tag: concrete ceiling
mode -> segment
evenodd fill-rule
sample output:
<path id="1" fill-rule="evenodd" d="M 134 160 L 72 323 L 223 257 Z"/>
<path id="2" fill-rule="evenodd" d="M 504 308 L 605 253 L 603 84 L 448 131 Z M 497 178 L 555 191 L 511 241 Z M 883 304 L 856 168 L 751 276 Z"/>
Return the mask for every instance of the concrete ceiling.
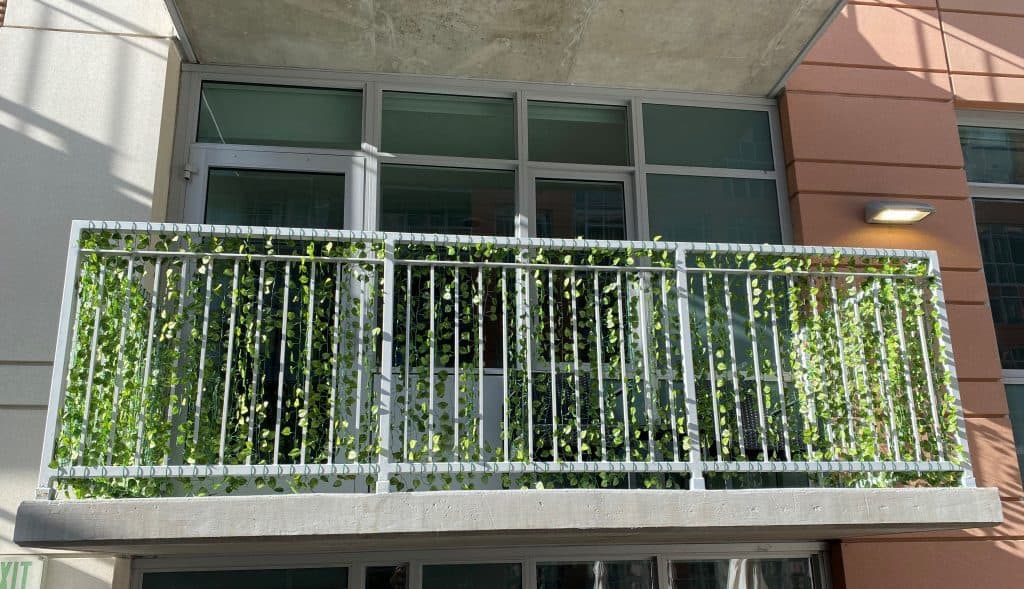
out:
<path id="1" fill-rule="evenodd" d="M 345 71 L 425 74 L 472 78 L 579 84 L 767 96 L 843 0 L 216 0 L 175 0 L 188 38 L 200 63 L 293 67 Z"/>

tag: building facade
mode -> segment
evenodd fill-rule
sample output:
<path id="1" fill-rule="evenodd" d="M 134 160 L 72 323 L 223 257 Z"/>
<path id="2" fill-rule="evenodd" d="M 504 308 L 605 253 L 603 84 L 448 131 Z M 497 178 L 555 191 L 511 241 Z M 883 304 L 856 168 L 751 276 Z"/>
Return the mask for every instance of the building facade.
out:
<path id="1" fill-rule="evenodd" d="M 1011 0 L 596 2 L 261 2 L 12 0 L 0 5 L 0 220 L 0 588 L 403 587 L 1016 587 L 1024 576 L 1024 387 L 1017 243 L 1024 228 L 1024 7 Z"/>

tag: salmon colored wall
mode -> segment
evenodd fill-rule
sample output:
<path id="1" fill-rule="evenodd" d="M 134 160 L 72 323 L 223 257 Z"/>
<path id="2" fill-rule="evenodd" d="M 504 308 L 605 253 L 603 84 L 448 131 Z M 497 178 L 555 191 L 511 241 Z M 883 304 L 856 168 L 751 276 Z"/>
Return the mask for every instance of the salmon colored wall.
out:
<path id="1" fill-rule="evenodd" d="M 780 101 L 795 240 L 801 243 L 935 249 L 939 253 L 973 461 L 979 485 L 997 487 L 1003 499 L 1004 523 L 995 528 L 850 540 L 837 543 L 842 565 L 835 568 L 847 589 L 890 587 L 1024 587 L 1024 495 L 1013 445 L 969 193 L 956 126 L 956 108 L 984 108 L 1024 112 L 1024 0 L 852 0 L 791 77 Z M 863 222 L 863 207 L 874 199 L 922 200 L 936 206 L 936 213 L 913 227 L 868 225 Z"/>

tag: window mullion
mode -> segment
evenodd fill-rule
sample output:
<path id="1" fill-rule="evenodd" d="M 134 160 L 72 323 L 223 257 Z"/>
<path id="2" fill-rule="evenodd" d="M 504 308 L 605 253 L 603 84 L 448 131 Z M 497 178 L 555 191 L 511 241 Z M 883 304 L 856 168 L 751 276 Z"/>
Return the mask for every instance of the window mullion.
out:
<path id="1" fill-rule="evenodd" d="M 535 232 L 536 216 L 536 209 L 533 194 L 533 181 L 528 164 L 528 122 L 527 99 L 524 92 L 516 92 L 515 97 L 515 127 L 518 165 L 516 173 L 516 188 L 515 237 L 529 237 Z"/>

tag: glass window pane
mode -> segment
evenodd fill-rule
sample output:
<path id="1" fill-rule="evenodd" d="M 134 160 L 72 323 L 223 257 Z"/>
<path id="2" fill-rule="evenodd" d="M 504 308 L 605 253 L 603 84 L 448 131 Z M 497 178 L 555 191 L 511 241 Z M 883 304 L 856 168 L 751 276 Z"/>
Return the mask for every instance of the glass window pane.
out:
<path id="1" fill-rule="evenodd" d="M 769 120 L 766 112 L 758 111 L 644 104 L 643 109 L 645 153 L 646 162 L 652 164 L 765 170 L 774 170 Z"/>
<path id="2" fill-rule="evenodd" d="M 816 589 L 822 586 L 816 567 L 816 558 L 790 558 L 786 559 L 741 559 L 706 561 L 678 561 L 670 564 L 670 589 L 718 589 L 740 587 L 782 589 Z"/>
<path id="3" fill-rule="evenodd" d="M 344 227 L 345 178 L 343 174 L 336 174 L 217 168 L 210 168 L 208 178 L 205 222 L 216 224 L 293 227 L 340 229 Z"/>
<path id="4" fill-rule="evenodd" d="M 601 561 L 558 563 L 546 563 L 537 565 L 537 589 L 654 589 L 654 577 L 652 560 L 636 560 L 634 561 Z"/>
<path id="5" fill-rule="evenodd" d="M 143 578 L 142 589 L 343 589 L 348 589 L 348 570 L 344 568 L 319 568 L 315 569 L 280 569 L 150 573 L 146 573 Z"/>
<path id="6" fill-rule="evenodd" d="M 522 579 L 521 566 L 515 562 L 508 564 L 491 564 L 427 565 L 423 566 L 423 576 L 422 585 L 423 589 L 521 589 Z"/>
<path id="7" fill-rule="evenodd" d="M 1024 369 L 1024 203 L 1014 201 L 976 200 L 974 204 L 983 264 L 1002 367 L 1006 369 Z"/>
<path id="8" fill-rule="evenodd" d="M 407 571 L 408 565 L 375 566 L 365 567 L 365 589 L 407 589 L 408 577 Z"/>
<path id="9" fill-rule="evenodd" d="M 629 134 L 627 124 L 627 111 L 625 106 L 580 104 L 530 101 L 528 105 L 529 133 L 529 160 L 534 161 L 563 162 L 589 164 L 627 165 L 631 163 Z"/>
<path id="10" fill-rule="evenodd" d="M 337 229 L 344 228 L 345 200 L 345 174 L 326 174 L 307 172 L 281 172 L 269 170 L 247 170 L 227 168 L 210 168 L 206 194 L 206 222 L 227 225 L 250 225 L 284 227 L 307 227 Z"/>
<path id="11" fill-rule="evenodd" d="M 782 238 L 779 213 L 778 195 L 775 181 L 771 180 L 647 174 L 648 207 L 651 236 L 658 236 L 667 241 L 698 241 L 744 243 L 780 243 Z"/>
<path id="12" fill-rule="evenodd" d="M 1021 473 L 1024 473 L 1024 385 L 1018 384 L 1007 384 L 1005 386 L 1009 410 L 1009 415 L 1012 427 L 1019 466 Z M 1022 480 L 1024 480 L 1024 474 L 1022 474 Z"/>
<path id="13" fill-rule="evenodd" d="M 396 165 L 383 165 L 381 175 L 381 229 L 387 231 L 487 235 L 512 235 L 514 231 L 515 207 L 515 177 L 512 171 Z"/>
<path id="14" fill-rule="evenodd" d="M 959 130 L 968 181 L 976 182 L 1014 184 L 1024 184 L 1024 129 L 1009 129 L 961 126 Z"/>
<path id="15" fill-rule="evenodd" d="M 570 239 L 581 237 L 591 239 L 626 239 L 625 202 L 623 183 L 617 182 L 600 182 L 539 179 L 536 184 L 537 236 Z"/>
<path id="16" fill-rule="evenodd" d="M 359 90 L 346 90 L 205 82 L 202 88 L 197 141 L 208 143 L 267 145 L 346 149 L 359 149 L 361 145 L 362 119 L 362 96 Z"/>
<path id="17" fill-rule="evenodd" d="M 382 149 L 387 152 L 400 153 L 507 159 L 515 159 L 514 104 L 512 99 L 396 92 L 383 92 Z"/>

